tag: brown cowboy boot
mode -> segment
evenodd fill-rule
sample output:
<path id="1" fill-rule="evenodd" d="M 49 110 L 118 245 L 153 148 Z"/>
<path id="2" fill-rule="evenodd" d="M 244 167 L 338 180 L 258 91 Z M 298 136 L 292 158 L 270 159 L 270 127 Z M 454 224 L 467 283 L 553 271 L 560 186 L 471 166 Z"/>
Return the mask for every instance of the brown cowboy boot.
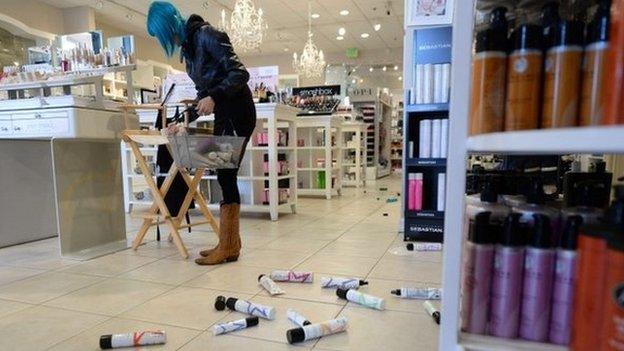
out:
<path id="1" fill-rule="evenodd" d="M 239 230 L 239 226 L 240 204 L 225 204 L 221 206 L 222 211 L 221 215 L 222 217 L 219 238 L 219 243 L 216 249 L 207 257 L 197 259 L 195 262 L 200 265 L 214 265 L 229 262 L 237 261 L 240 253 L 241 246 L 241 242 Z"/>
<path id="2" fill-rule="evenodd" d="M 221 241 L 221 235 L 219 235 L 219 242 L 214 248 L 200 251 L 200 255 L 203 257 L 207 257 L 208 256 L 217 250 Z M 220 204 L 220 214 L 219 216 L 220 220 L 219 231 L 221 231 L 221 228 L 224 228 L 225 215 L 224 214 L 224 207 L 223 209 L 224 204 Z"/>

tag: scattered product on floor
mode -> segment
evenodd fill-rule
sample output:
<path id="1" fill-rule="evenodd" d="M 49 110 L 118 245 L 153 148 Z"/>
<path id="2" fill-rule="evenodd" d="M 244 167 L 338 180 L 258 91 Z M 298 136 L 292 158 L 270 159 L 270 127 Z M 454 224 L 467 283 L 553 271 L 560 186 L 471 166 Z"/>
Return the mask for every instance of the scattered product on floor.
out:
<path id="1" fill-rule="evenodd" d="M 430 301 L 426 301 L 422 304 L 426 312 L 432 317 L 436 324 L 440 324 L 441 315 L 439 309 L 435 304 Z"/>
<path id="2" fill-rule="evenodd" d="M 368 282 L 357 278 L 346 278 L 326 277 L 322 277 L 321 280 L 321 288 L 329 288 L 352 289 L 357 289 L 363 285 L 368 285 Z"/>
<path id="3" fill-rule="evenodd" d="M 263 274 L 262 274 L 258 277 L 258 281 L 262 287 L 270 293 L 270 295 L 278 295 L 286 293 L 272 280 L 272 279 L 267 276 Z"/>
<path id="4" fill-rule="evenodd" d="M 442 243 L 407 243 L 406 247 L 408 251 L 441 251 L 442 249 Z"/>
<path id="5" fill-rule="evenodd" d="M 336 294 L 338 297 L 360 305 L 374 309 L 381 310 L 385 310 L 385 299 L 381 298 L 367 294 L 361 293 L 354 289 L 343 289 L 337 288 Z"/>
<path id="6" fill-rule="evenodd" d="M 292 309 L 288 309 L 287 312 L 287 318 L 296 325 L 300 327 L 303 327 L 311 324 L 311 323 L 308 319 Z"/>
<path id="7" fill-rule="evenodd" d="M 259 323 L 259 319 L 256 315 L 252 317 L 244 318 L 242 319 L 224 323 L 217 324 L 213 326 L 212 331 L 213 329 L 213 335 L 218 335 L 227 333 L 243 329 L 250 327 L 257 326 Z"/>
<path id="8" fill-rule="evenodd" d="M 440 300 L 442 293 L 442 289 L 438 288 L 419 288 L 401 287 L 403 288 L 392 290 L 391 294 L 395 295 L 401 298 L 408 299 L 435 300 Z"/>
<path id="9" fill-rule="evenodd" d="M 215 308 L 220 311 L 224 310 L 226 306 L 230 310 L 252 315 L 271 320 L 275 319 L 276 312 L 274 307 L 261 305 L 244 300 L 231 297 L 226 299 L 224 307 L 222 302 L 225 297 L 221 296 L 217 296 L 215 303 Z"/>
<path id="10" fill-rule="evenodd" d="M 166 344 L 166 333 L 163 331 L 145 331 L 143 332 L 139 332 L 123 334 L 116 334 L 102 335 L 100 338 L 100 349 L 107 349 L 131 347 L 136 347 L 150 345 Z"/>
<path id="11" fill-rule="evenodd" d="M 275 281 L 280 282 L 290 282 L 309 283 L 313 283 L 314 273 L 310 272 L 303 272 L 288 270 L 275 270 L 270 273 L 270 278 Z"/>
<path id="12" fill-rule="evenodd" d="M 342 317 L 335 319 L 323 322 L 324 323 L 306 325 L 306 326 L 288 330 L 287 333 L 287 339 L 290 344 L 298 343 L 317 338 L 346 331 L 348 325 L 348 321 L 346 317 Z"/>
<path id="13" fill-rule="evenodd" d="M 383 213 L 383 216 L 386 217 L 388 216 L 388 213 Z"/>

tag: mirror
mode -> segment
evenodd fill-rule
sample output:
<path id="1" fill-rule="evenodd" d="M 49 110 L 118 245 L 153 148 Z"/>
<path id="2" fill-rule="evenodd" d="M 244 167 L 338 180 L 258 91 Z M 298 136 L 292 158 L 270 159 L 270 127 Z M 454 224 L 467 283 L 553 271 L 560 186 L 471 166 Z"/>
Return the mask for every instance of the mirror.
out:
<path id="1" fill-rule="evenodd" d="M 127 36 L 110 37 L 107 41 L 107 46 L 109 50 L 113 51 L 120 48 L 122 52 L 126 54 L 131 54 L 135 52 L 134 35 L 125 35 Z"/>
<path id="2" fill-rule="evenodd" d="M 93 31 L 91 32 L 87 32 L 65 35 L 59 37 L 59 44 L 60 48 L 64 51 L 71 50 L 80 46 L 86 47 L 89 50 L 93 50 L 94 54 L 99 54 L 103 46 L 102 31 Z"/>

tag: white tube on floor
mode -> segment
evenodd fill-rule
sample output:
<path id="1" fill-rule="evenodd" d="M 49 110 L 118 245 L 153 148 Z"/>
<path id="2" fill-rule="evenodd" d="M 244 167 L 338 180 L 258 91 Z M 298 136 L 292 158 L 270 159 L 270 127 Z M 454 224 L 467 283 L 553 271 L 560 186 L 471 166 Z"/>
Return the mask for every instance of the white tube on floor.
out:
<path id="1" fill-rule="evenodd" d="M 336 319 L 317 324 L 311 324 L 303 327 L 292 329 L 287 331 L 287 339 L 290 344 L 298 343 L 328 335 L 329 335 L 345 331 L 348 325 L 347 317 L 340 317 Z"/>
<path id="2" fill-rule="evenodd" d="M 282 282 L 291 282 L 308 283 L 312 283 L 314 275 L 312 272 L 302 272 L 287 270 L 275 270 L 270 273 L 270 278 L 275 281 Z"/>
<path id="3" fill-rule="evenodd" d="M 298 326 L 303 327 L 312 323 L 306 318 L 292 309 L 288 309 L 287 312 L 287 318 L 292 322 Z"/>
<path id="4" fill-rule="evenodd" d="M 442 103 L 444 98 L 443 89 L 444 89 L 443 76 L 443 64 L 435 64 L 434 67 L 434 103 Z"/>
<path id="5" fill-rule="evenodd" d="M 438 175 L 438 179 L 437 200 L 437 211 L 444 211 L 445 207 L 445 173 L 439 173 Z"/>
<path id="6" fill-rule="evenodd" d="M 107 349 L 131 347 L 136 347 L 148 345 L 166 344 L 166 333 L 163 331 L 146 331 L 144 332 L 139 332 L 124 334 L 101 335 L 100 340 L 100 349 Z"/>
<path id="7" fill-rule="evenodd" d="M 392 290 L 391 293 L 401 298 L 408 299 L 413 299 L 436 300 L 441 300 L 442 289 L 436 288 L 409 288 L 403 287 L 403 288 Z"/>
<path id="8" fill-rule="evenodd" d="M 436 119 L 432 121 L 431 138 L 432 136 L 431 143 L 431 158 L 441 158 L 441 119 Z"/>
<path id="9" fill-rule="evenodd" d="M 449 127 L 449 120 L 444 118 L 441 122 L 441 128 L 440 157 L 443 158 L 447 158 L 448 156 L 448 149 Z"/>
<path id="10" fill-rule="evenodd" d="M 433 64 L 426 64 L 424 65 L 423 98 L 423 104 L 429 104 L 433 103 L 434 93 L 434 69 Z"/>
<path id="11" fill-rule="evenodd" d="M 257 326 L 259 322 L 258 316 L 255 316 L 242 319 L 224 323 L 217 324 L 213 326 L 213 335 L 218 335 L 228 333 L 230 332 L 248 328 L 248 327 Z"/>
<path id="12" fill-rule="evenodd" d="M 271 294 L 269 295 L 277 295 L 286 293 L 272 280 L 272 279 L 267 276 L 263 274 L 259 276 L 258 280 L 261 286 Z"/>
<path id="13" fill-rule="evenodd" d="M 432 120 L 420 120 L 419 141 L 419 158 L 431 158 L 431 138 Z"/>

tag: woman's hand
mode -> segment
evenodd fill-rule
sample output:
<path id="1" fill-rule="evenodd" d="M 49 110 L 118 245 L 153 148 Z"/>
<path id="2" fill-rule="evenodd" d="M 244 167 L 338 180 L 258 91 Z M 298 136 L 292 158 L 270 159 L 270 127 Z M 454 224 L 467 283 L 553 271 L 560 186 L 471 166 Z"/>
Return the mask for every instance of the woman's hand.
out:
<path id="1" fill-rule="evenodd" d="M 214 110 L 215 104 L 214 100 L 209 96 L 199 100 L 199 101 L 197 105 L 196 110 L 198 114 L 204 116 L 212 114 Z"/>

